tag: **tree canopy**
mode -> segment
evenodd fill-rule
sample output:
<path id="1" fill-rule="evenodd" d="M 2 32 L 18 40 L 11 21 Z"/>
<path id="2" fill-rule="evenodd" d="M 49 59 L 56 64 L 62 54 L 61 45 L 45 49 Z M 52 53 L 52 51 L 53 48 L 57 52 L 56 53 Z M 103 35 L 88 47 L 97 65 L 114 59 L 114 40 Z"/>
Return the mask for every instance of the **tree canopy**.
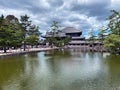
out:
<path id="1" fill-rule="evenodd" d="M 57 24 L 60 24 L 56 21 L 53 21 L 53 25 L 52 23 L 50 32 L 47 32 L 52 34 L 52 36 L 47 38 L 46 37 L 46 42 L 50 43 L 49 44 L 49 45 L 53 45 L 57 47 L 63 47 L 67 44 L 69 43 L 70 39 L 70 37 L 66 37 L 68 36 L 62 38 L 62 37 L 55 36 L 58 35 L 59 32 L 62 32 L 58 29 L 61 27 Z"/>
<path id="2" fill-rule="evenodd" d="M 25 46 L 26 42 L 26 40 L 28 44 L 28 40 L 29 41 L 30 46 L 31 45 L 35 45 L 37 43 L 34 43 L 39 41 L 39 36 L 40 32 L 39 31 L 39 27 L 33 24 L 32 25 L 32 21 L 30 21 L 28 16 L 27 15 L 21 16 L 20 20 L 16 17 L 13 15 L 7 15 L 5 18 L 4 15 L 1 15 L 0 18 L 0 48 L 4 50 L 5 53 L 6 51 L 6 49 L 12 47 L 16 48 L 17 47 L 21 47 L 24 43 L 24 46 Z M 23 50 L 25 50 L 26 47 L 23 48 L 25 49 Z M 27 39 L 31 39 L 29 40 Z"/>
<path id="3" fill-rule="evenodd" d="M 104 41 L 104 45 L 111 53 L 116 54 L 120 54 L 120 13 L 114 10 L 111 10 L 111 14 L 112 13 L 107 19 L 109 21 L 108 25 L 108 29 L 110 33 L 105 39 Z"/>
<path id="4" fill-rule="evenodd" d="M 40 33 L 39 31 L 39 27 L 33 24 L 32 25 L 32 21 L 30 21 L 28 16 L 26 15 L 22 16 L 21 16 L 20 20 L 21 24 L 20 22 L 21 26 L 21 28 L 23 33 L 22 37 L 23 36 L 24 52 L 26 48 L 26 43 L 28 43 L 33 46 L 34 43 L 35 45 L 37 40 L 38 41 Z M 33 40 L 28 40 L 30 39 L 35 39 Z M 34 41 L 34 42 L 33 43 L 33 41 Z"/>

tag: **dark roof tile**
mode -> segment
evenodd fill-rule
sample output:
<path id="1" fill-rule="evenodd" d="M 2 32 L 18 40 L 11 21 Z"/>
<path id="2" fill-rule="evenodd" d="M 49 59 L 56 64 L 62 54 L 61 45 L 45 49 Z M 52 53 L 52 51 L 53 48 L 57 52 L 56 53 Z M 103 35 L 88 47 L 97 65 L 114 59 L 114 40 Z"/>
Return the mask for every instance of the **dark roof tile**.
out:
<path id="1" fill-rule="evenodd" d="M 67 33 L 80 33 L 81 31 L 76 29 L 73 27 L 67 27 L 63 29 L 62 32 Z"/>

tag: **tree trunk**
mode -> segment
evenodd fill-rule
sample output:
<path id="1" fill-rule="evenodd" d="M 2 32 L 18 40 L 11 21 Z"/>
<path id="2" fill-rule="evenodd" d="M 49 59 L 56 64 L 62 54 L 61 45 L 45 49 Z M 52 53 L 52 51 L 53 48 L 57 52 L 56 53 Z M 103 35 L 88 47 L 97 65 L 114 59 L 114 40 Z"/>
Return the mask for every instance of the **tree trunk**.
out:
<path id="1" fill-rule="evenodd" d="M 3 49 L 5 54 L 7 51 L 5 46 Z"/>
<path id="2" fill-rule="evenodd" d="M 25 41 L 23 47 L 24 51 L 26 51 L 26 44 Z"/>
<path id="3" fill-rule="evenodd" d="M 94 46 L 92 42 L 92 52 L 94 52 Z"/>

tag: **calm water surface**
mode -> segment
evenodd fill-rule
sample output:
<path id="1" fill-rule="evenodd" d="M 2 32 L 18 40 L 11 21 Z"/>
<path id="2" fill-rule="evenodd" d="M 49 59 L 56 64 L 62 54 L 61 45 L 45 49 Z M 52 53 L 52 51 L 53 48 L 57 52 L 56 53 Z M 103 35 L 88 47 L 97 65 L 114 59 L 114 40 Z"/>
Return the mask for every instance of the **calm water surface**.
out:
<path id="1" fill-rule="evenodd" d="M 20 56 L 10 57 L 0 59 L 0 90 L 120 90 L 120 56 L 107 55 L 106 53 L 96 53 L 84 52 L 80 52 L 80 50 L 67 50 L 63 51 L 52 51 L 42 52 L 24 55 Z"/>

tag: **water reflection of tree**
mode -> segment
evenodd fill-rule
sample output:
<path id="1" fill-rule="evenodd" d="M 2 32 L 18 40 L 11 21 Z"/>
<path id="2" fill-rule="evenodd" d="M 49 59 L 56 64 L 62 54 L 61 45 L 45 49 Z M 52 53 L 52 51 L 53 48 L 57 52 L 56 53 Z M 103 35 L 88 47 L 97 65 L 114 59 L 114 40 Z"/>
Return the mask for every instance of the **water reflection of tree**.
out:
<path id="1" fill-rule="evenodd" d="M 108 65 L 111 72 L 112 73 L 119 73 L 120 75 L 120 56 L 114 55 L 109 55 L 111 56 L 107 56 L 106 59 L 106 64 Z"/>
<path id="2" fill-rule="evenodd" d="M 36 53 L 30 53 L 32 54 L 28 54 L 25 59 L 25 65 L 26 63 L 25 68 L 28 69 L 29 69 L 29 73 L 33 74 L 35 70 L 36 70 L 39 65 L 39 61 L 38 54 Z M 26 72 L 26 71 L 25 70 L 25 72 Z"/>
<path id="3" fill-rule="evenodd" d="M 66 58 L 71 56 L 71 53 L 69 51 L 65 50 L 51 50 L 53 51 L 49 51 L 45 52 L 45 56 L 50 56 L 52 58 L 56 58 L 57 57 L 62 58 Z"/>
<path id="4" fill-rule="evenodd" d="M 21 73 L 23 73 L 24 68 L 23 65 L 24 67 L 24 62 L 20 60 L 24 59 L 23 58 L 18 56 L 19 57 L 14 57 L 4 58 L 0 60 L 0 86 L 2 86 L 6 84 L 10 79 L 10 81 L 14 80 L 14 79 L 19 77 Z"/>
<path id="5" fill-rule="evenodd" d="M 26 86 L 30 78 L 30 76 L 32 77 L 35 71 L 38 67 L 39 65 L 39 61 L 37 57 L 37 54 L 36 53 L 32 53 L 32 54 L 25 55 L 12 57 L 4 58 L 0 60 L 0 90 L 3 90 L 1 89 L 4 85 L 8 84 L 8 81 L 12 81 L 10 82 L 12 83 L 18 79 L 18 78 L 21 79 L 21 74 L 24 78 L 24 76 L 29 78 L 25 78 L 19 82 L 17 83 L 20 83 L 21 87 L 25 85 L 26 83 Z"/>
<path id="6" fill-rule="evenodd" d="M 50 73 L 56 73 L 57 74 L 60 68 L 59 67 L 60 62 L 61 64 L 61 60 L 65 59 L 68 60 L 66 59 L 71 57 L 71 53 L 69 51 L 63 50 L 53 50 L 51 51 L 44 52 L 46 53 L 44 54 L 46 57 L 50 57 L 47 59 L 48 66 L 49 64 L 49 70 L 50 68 L 52 72 Z"/>
<path id="7" fill-rule="evenodd" d="M 32 54 L 27 54 L 28 57 L 34 58 L 38 57 L 38 54 L 36 53 L 30 53 Z"/>
<path id="8" fill-rule="evenodd" d="M 106 62 L 104 63 L 108 66 L 109 70 L 109 74 L 110 82 L 111 86 L 114 86 L 112 87 L 117 86 L 115 87 L 119 86 L 120 82 L 120 55 L 116 56 L 118 55 L 111 55 L 106 57 Z"/>
<path id="9" fill-rule="evenodd" d="M 20 90 L 30 90 L 28 89 L 32 86 L 29 86 L 31 82 L 31 78 L 32 80 L 31 75 L 26 76 L 28 77 L 24 77 L 20 80 L 19 84 L 21 85 L 19 86 Z"/>
<path id="10" fill-rule="evenodd" d="M 30 84 L 32 83 L 34 75 L 36 74 L 36 70 L 37 70 L 39 66 L 39 62 L 38 53 L 33 53 L 25 55 L 24 62 L 25 66 L 24 64 L 24 72 L 21 74 L 23 74 L 21 79 L 19 83 L 20 85 L 20 90 L 29 90 L 29 88 L 31 88 Z"/>

